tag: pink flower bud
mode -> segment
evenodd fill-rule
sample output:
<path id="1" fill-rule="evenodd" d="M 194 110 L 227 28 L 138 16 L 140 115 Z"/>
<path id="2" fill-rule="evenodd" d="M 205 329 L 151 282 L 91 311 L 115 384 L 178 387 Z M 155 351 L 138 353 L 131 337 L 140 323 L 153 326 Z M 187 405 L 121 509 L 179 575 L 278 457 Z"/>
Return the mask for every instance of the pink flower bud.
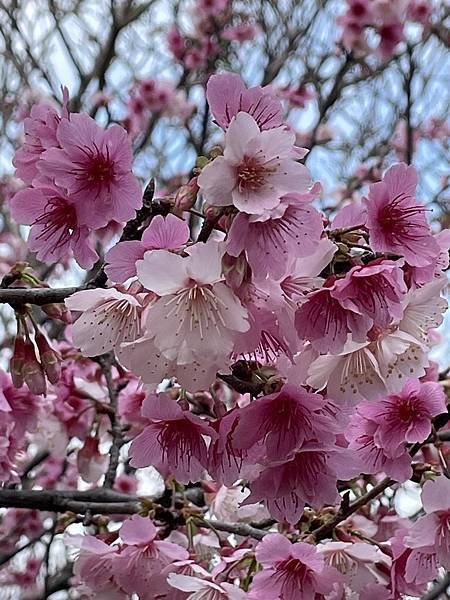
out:
<path id="1" fill-rule="evenodd" d="M 25 360 L 23 368 L 23 378 L 30 391 L 35 394 L 46 394 L 46 382 L 44 373 L 41 365 L 37 359 L 34 347 L 30 340 L 26 340 L 24 345 L 25 349 Z"/>
<path id="2" fill-rule="evenodd" d="M 64 304 L 56 303 L 41 305 L 42 310 L 51 318 L 60 320 L 68 324 L 72 323 L 71 322 L 70 311 L 67 310 Z"/>
<path id="3" fill-rule="evenodd" d="M 50 345 L 44 334 L 38 331 L 35 333 L 35 339 L 39 352 L 43 368 L 48 379 L 52 384 L 56 384 L 60 380 L 61 369 L 58 355 L 57 354 Z"/>
<path id="4" fill-rule="evenodd" d="M 182 210 L 189 210 L 195 205 L 199 188 L 197 184 L 197 177 L 193 177 L 188 183 L 180 187 L 177 192 L 175 196 L 175 207 Z"/>
<path id="5" fill-rule="evenodd" d="M 232 289 L 237 290 L 243 285 L 244 281 L 248 281 L 252 275 L 244 253 L 241 253 L 237 258 L 224 253 L 222 260 L 222 267 L 226 282 Z"/>
<path id="6" fill-rule="evenodd" d="M 14 346 L 14 350 L 13 355 L 10 362 L 10 371 L 13 384 L 16 388 L 21 388 L 24 382 L 23 376 L 23 372 L 25 357 L 25 347 L 24 340 L 22 336 L 17 335 L 15 339 Z"/>

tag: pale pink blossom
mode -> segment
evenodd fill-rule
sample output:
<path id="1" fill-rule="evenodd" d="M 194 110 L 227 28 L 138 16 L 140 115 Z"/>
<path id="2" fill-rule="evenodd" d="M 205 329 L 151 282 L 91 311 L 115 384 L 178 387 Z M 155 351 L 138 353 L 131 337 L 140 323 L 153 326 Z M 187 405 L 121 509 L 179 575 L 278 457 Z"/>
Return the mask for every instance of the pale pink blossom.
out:
<path id="1" fill-rule="evenodd" d="M 109 462 L 109 458 L 108 454 L 101 454 L 99 450 L 99 438 L 90 436 L 86 438 L 83 447 L 77 452 L 77 467 L 81 477 L 85 482 L 92 483 L 97 483 L 100 478 L 106 473 Z"/>
<path id="2" fill-rule="evenodd" d="M 188 411 L 182 410 L 177 403 L 164 394 L 155 395 L 151 394 L 145 400 L 142 407 L 142 415 L 150 421 L 144 429 L 132 442 L 129 453 L 132 465 L 136 467 L 153 466 L 165 475 L 172 474 L 182 483 L 194 482 L 199 480 L 207 466 L 207 447 L 203 436 L 208 436 L 211 440 L 215 440 L 217 434 L 206 422 Z"/>
<path id="3" fill-rule="evenodd" d="M 191 600 L 244 600 L 248 595 L 241 589 L 235 585 L 225 582 L 218 583 L 197 577 L 175 573 L 170 573 L 167 580 L 171 586 L 188 594 L 185 598 Z"/>
<path id="4" fill-rule="evenodd" d="M 248 330 L 247 312 L 228 286 L 222 281 L 221 260 L 223 249 L 219 243 L 211 240 L 206 244 L 197 244 L 188 248 L 188 257 L 182 257 L 164 250 L 147 251 L 143 260 L 137 262 L 137 270 L 139 281 L 149 290 L 161 297 L 150 307 L 147 317 L 147 336 L 154 341 L 155 346 L 169 360 L 184 365 L 203 361 L 208 364 L 219 363 L 232 352 L 235 333 Z"/>
<path id="5" fill-rule="evenodd" d="M 424 266 L 436 257 L 439 253 L 439 248 L 431 233 L 429 225 L 426 219 L 424 206 L 414 197 L 417 183 L 417 174 L 414 167 L 400 163 L 391 167 L 385 174 L 382 181 L 370 186 L 369 195 L 366 201 L 367 211 L 367 218 L 366 225 L 369 231 L 371 249 L 380 252 L 388 252 L 404 257 L 409 264 L 415 266 Z"/>
<path id="6" fill-rule="evenodd" d="M 150 224 L 143 233 L 141 240 L 135 240 L 119 242 L 112 248 L 108 252 L 105 257 L 106 264 L 105 271 L 111 281 L 118 283 L 122 283 L 131 277 L 136 276 L 136 262 L 142 259 L 147 250 L 160 249 L 174 250 L 180 248 L 185 245 L 189 238 L 189 228 L 186 221 L 180 219 L 172 214 L 165 216 L 157 215 L 153 218 Z"/>
<path id="7" fill-rule="evenodd" d="M 392 565 L 390 575 L 391 588 L 396 597 L 400 597 L 400 594 L 408 594 L 412 596 L 421 596 L 425 590 L 428 583 L 437 577 L 438 569 L 435 552 L 433 547 L 412 548 L 408 547 L 407 542 L 409 537 L 408 532 L 405 528 L 398 528 L 393 537 L 389 540 L 392 553 Z"/>
<path id="8" fill-rule="evenodd" d="M 369 543 L 355 542 L 333 541 L 317 545 L 317 550 L 324 556 L 326 564 L 336 569 L 342 576 L 344 585 L 350 590 L 358 592 L 370 583 L 375 583 L 378 579 L 375 563 L 380 562 L 384 562 L 389 564 L 389 559 L 378 549 Z"/>
<path id="9" fill-rule="evenodd" d="M 138 299 L 133 294 L 120 292 L 116 288 L 86 290 L 77 292 L 66 299 L 65 304 L 71 311 L 82 311 L 80 316 L 73 324 L 72 329 L 74 344 L 81 349 L 84 356 L 96 356 L 107 352 L 117 347 L 123 342 L 137 339 L 141 334 L 141 316 L 143 308 Z"/>
<path id="10" fill-rule="evenodd" d="M 291 192 L 305 193 L 312 184 L 307 168 L 294 160 L 295 135 L 283 127 L 262 131 L 253 117 L 246 112 L 239 112 L 230 124 L 225 135 L 225 148 L 223 156 L 219 156 L 203 168 L 198 178 L 198 184 L 207 203 L 216 206 L 234 206 L 241 211 L 250 214 L 260 214 L 278 207 L 283 196 Z"/>
<path id="11" fill-rule="evenodd" d="M 320 390 L 326 388 L 330 397 L 344 403 L 354 404 L 365 398 L 371 400 L 392 393 L 400 391 L 407 378 L 424 376 L 428 360 L 423 344 L 408 333 L 399 328 L 392 330 L 373 332 L 373 340 L 364 343 L 348 342 L 340 354 L 319 356 L 309 366 L 307 383 L 315 389 Z"/>
<path id="12" fill-rule="evenodd" d="M 185 388 L 193 392 L 200 390 L 206 390 L 214 382 L 218 368 L 226 365 L 225 359 L 222 365 L 194 360 L 187 364 L 179 364 L 174 360 L 169 359 L 155 346 L 154 341 L 145 335 L 133 342 L 123 343 L 116 352 L 120 362 L 134 374 L 138 375 L 144 382 L 155 388 L 163 379 L 173 377 Z"/>
<path id="13" fill-rule="evenodd" d="M 158 593 L 162 594 L 168 591 L 166 579 L 162 571 L 166 566 L 176 561 L 182 561 L 189 558 L 188 552 L 180 546 L 169 541 L 156 539 L 157 530 L 151 519 L 135 515 L 124 522 L 119 532 L 122 542 L 122 546 L 119 556 L 114 562 L 114 578 L 127 593 L 137 593 L 142 600 L 153 600 Z"/>
<path id="14" fill-rule="evenodd" d="M 287 538 L 280 534 L 275 533 L 266 535 L 256 548 L 256 559 L 264 568 L 254 576 L 248 597 L 257 600 L 311 600 L 317 596 L 331 592 L 333 585 L 341 580 L 341 576 L 335 568 L 326 565 L 323 555 L 312 545 L 301 542 L 292 544 Z"/>
<path id="15" fill-rule="evenodd" d="M 13 160 L 13 163 L 16 168 L 16 175 L 30 185 L 38 173 L 37 163 L 44 151 L 50 148 L 57 147 L 58 143 L 56 134 L 58 126 L 62 118 L 68 118 L 69 116 L 66 106 L 68 98 L 66 90 L 64 96 L 65 103 L 61 116 L 51 104 L 42 103 L 33 105 L 31 109 L 30 116 L 24 119 L 24 127 L 25 139 L 23 145 L 17 150 Z"/>
<path id="16" fill-rule="evenodd" d="M 227 129 L 233 118 L 240 112 L 248 113 L 253 117 L 261 130 L 278 127 L 283 124 L 283 110 L 280 101 L 268 91 L 258 86 L 247 89 L 239 75 L 230 72 L 211 76 L 208 81 L 206 94 L 208 102 L 216 123 L 223 129 Z"/>
<path id="17" fill-rule="evenodd" d="M 100 591 L 106 586 L 110 586 L 114 589 L 118 589 L 123 592 L 115 582 L 114 579 L 115 561 L 118 556 L 118 546 L 110 546 L 97 537 L 90 535 L 83 536 L 82 535 L 68 536 L 67 543 L 76 547 L 80 550 L 78 557 L 74 563 L 74 574 L 93 591 Z"/>
<path id="18" fill-rule="evenodd" d="M 141 190 L 138 181 L 131 172 L 132 156 L 131 146 L 126 131 L 118 125 L 113 125 L 105 131 L 88 115 L 80 114 L 72 114 L 70 121 L 64 118 L 58 126 L 57 137 L 60 147 L 47 149 L 41 156 L 37 166 L 44 182 L 53 181 L 58 186 L 66 189 L 68 195 L 77 206 L 79 224 L 97 228 L 102 227 L 112 220 L 123 222 L 133 218 L 136 210 L 142 206 Z"/>
<path id="19" fill-rule="evenodd" d="M 20 191 L 10 200 L 11 215 L 19 224 L 31 225 L 28 241 L 28 248 L 37 253 L 37 258 L 42 261 L 54 263 L 72 253 L 75 259 L 82 268 L 90 269 L 98 258 L 98 254 L 93 247 L 93 242 L 90 238 L 90 231 L 87 226 L 79 224 L 78 211 L 78 206 L 67 196 L 63 190 L 54 186 L 45 186 L 37 188 L 28 188 Z"/>
<path id="20" fill-rule="evenodd" d="M 414 549 L 431 548 L 435 551 L 439 565 L 450 570 L 450 481 L 446 476 L 441 476 L 436 479 L 426 481 L 422 489 L 422 500 L 423 508 L 426 514 L 415 522 L 410 530 L 406 540 L 406 545 Z"/>

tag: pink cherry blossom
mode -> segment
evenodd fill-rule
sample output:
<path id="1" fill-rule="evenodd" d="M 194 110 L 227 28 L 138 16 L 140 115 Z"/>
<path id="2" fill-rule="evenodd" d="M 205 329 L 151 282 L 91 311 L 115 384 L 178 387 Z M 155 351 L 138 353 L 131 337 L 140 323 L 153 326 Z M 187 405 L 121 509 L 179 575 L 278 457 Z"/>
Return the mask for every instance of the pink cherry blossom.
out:
<path id="1" fill-rule="evenodd" d="M 321 390 L 326 387 L 329 395 L 334 399 L 347 404 L 355 404 L 363 398 L 369 399 L 375 399 L 390 393 L 400 392 L 407 378 L 424 376 L 428 360 L 424 347 L 420 341 L 408 333 L 399 328 L 393 330 L 389 329 L 378 333 L 372 332 L 374 340 L 364 343 L 348 342 L 340 354 L 319 356 L 309 365 L 307 383 L 315 389 Z"/>
<path id="2" fill-rule="evenodd" d="M 327 401 L 321 395 L 308 393 L 303 389 L 286 383 L 279 392 L 256 399 L 240 410 L 237 425 L 234 429 L 232 436 L 233 445 L 237 448 L 247 450 L 260 441 L 264 443 L 266 451 L 266 460 L 270 462 L 283 461 L 290 458 L 295 451 L 301 447 L 305 440 L 316 438 L 326 441 L 333 429 L 331 421 L 319 413 Z"/>
<path id="3" fill-rule="evenodd" d="M 160 249 L 174 250 L 180 248 L 188 241 L 190 234 L 188 224 L 174 215 L 170 214 L 165 217 L 157 215 L 153 218 L 150 224 L 144 232 L 140 241 L 138 240 L 125 241 L 117 243 L 114 247 L 109 250 L 105 257 L 106 264 L 105 271 L 111 281 L 121 283 L 136 275 L 136 262 L 142 259 L 147 250 Z"/>
<path id="4" fill-rule="evenodd" d="M 343 279 L 337 280 L 332 294 L 344 308 L 368 315 L 374 325 L 385 327 L 390 324 L 392 320 L 401 318 L 403 311 L 402 301 L 407 291 L 400 265 L 393 261 L 373 261 L 366 266 L 356 266 L 349 270 Z"/>
<path id="5" fill-rule="evenodd" d="M 371 420 L 371 405 L 367 403 L 363 403 L 358 405 L 356 412 L 352 415 L 349 425 L 345 434 L 349 444 L 349 448 L 353 450 L 358 458 L 363 464 L 363 473 L 374 474 L 379 472 L 383 472 L 397 481 L 404 482 L 412 476 L 413 472 L 411 466 L 411 458 L 404 444 L 397 445 L 392 448 L 386 448 L 381 444 L 377 435 L 379 429 L 376 422 Z"/>
<path id="6" fill-rule="evenodd" d="M 259 86 L 247 89 L 239 75 L 230 73 L 213 75 L 209 78 L 207 86 L 207 99 L 212 113 L 217 124 L 224 129 L 228 128 L 233 118 L 240 112 L 248 113 L 253 117 L 261 130 L 275 128 L 283 124 L 283 109 L 278 99 Z"/>
<path id="7" fill-rule="evenodd" d="M 203 361 L 208 364 L 219 363 L 232 352 L 235 333 L 248 330 L 247 312 L 228 286 L 222 281 L 221 260 L 223 249 L 220 244 L 212 240 L 205 244 L 197 244 L 189 248 L 189 254 L 186 258 L 163 250 L 147 251 L 143 260 L 137 262 L 137 270 L 139 281 L 149 290 L 161 297 L 149 308 L 147 319 L 147 335 L 164 356 L 180 365 L 184 365 Z"/>
<path id="8" fill-rule="evenodd" d="M 119 556 L 114 562 L 114 578 L 127 593 L 137 593 L 142 600 L 152 600 L 157 594 L 166 592 L 168 587 L 162 569 L 171 563 L 188 559 L 189 555 L 185 549 L 178 545 L 165 540 L 156 540 L 157 529 L 149 518 L 145 518 L 138 515 L 135 515 L 123 523 L 119 533 L 121 539 L 123 543 Z"/>
<path id="9" fill-rule="evenodd" d="M 402 594 L 408 594 L 412 596 L 421 596 L 426 588 L 426 584 L 437 576 L 438 571 L 435 554 L 433 552 L 433 548 L 413 549 L 409 548 L 405 544 L 408 532 L 405 528 L 399 528 L 390 540 L 390 545 L 392 553 L 392 565 L 390 575 L 390 581 L 392 592 L 394 596 L 400 598 Z"/>
<path id="10" fill-rule="evenodd" d="M 228 233 L 226 246 L 228 254 L 237 257 L 245 250 L 247 254 L 247 258 L 255 278 L 265 278 L 268 273 L 271 277 L 278 278 L 285 272 L 287 259 L 309 256 L 314 253 L 317 248 L 323 230 L 322 219 L 320 215 L 308 202 L 315 198 L 315 193 L 301 194 L 292 193 L 282 199 L 280 206 L 283 212 L 275 217 L 264 220 L 252 220 L 252 216 L 245 213 L 240 213 L 236 216 Z"/>
<path id="11" fill-rule="evenodd" d="M 437 383 L 432 382 L 422 383 L 416 379 L 409 379 L 401 392 L 364 406 L 364 415 L 379 426 L 374 436 L 378 445 L 391 453 L 395 452 L 397 448 L 406 442 L 411 443 L 425 441 L 431 432 L 431 422 L 433 417 L 446 412 L 446 398 L 442 387 Z"/>
<path id="12" fill-rule="evenodd" d="M 104 289 L 86 290 L 77 292 L 66 299 L 65 304 L 71 311 L 83 311 L 72 327 L 73 337 L 75 345 L 80 348 L 85 356 L 97 356 L 117 347 L 123 342 L 134 340 L 141 335 L 141 316 L 143 308 L 138 299 L 131 294 L 120 292 L 114 288 Z"/>
<path id="13" fill-rule="evenodd" d="M 239 112 L 229 126 L 225 136 L 225 148 L 223 156 L 218 157 L 204 167 L 198 178 L 198 184 L 207 203 L 216 206 L 227 206 L 234 205 L 238 210 L 250 214 L 259 214 L 277 208 L 283 196 L 290 192 L 305 193 L 312 184 L 307 168 L 294 160 L 294 148 L 295 134 L 281 127 L 261 132 L 255 119 L 245 112 Z"/>
<path id="14" fill-rule="evenodd" d="M 142 408 L 142 415 L 151 421 L 133 441 L 130 450 L 131 464 L 136 467 L 142 467 L 151 465 L 167 475 L 171 473 L 182 483 L 199 480 L 207 466 L 207 447 L 203 436 L 208 436 L 212 440 L 216 439 L 217 434 L 205 421 L 187 411 L 183 411 L 176 403 L 164 394 L 149 395 L 144 402 Z"/>
<path id="15" fill-rule="evenodd" d="M 385 174 L 382 181 L 371 185 L 368 198 L 366 202 L 367 210 L 367 220 L 366 225 L 369 231 L 371 248 L 379 252 L 389 252 L 404 257 L 409 264 L 415 266 L 424 266 L 436 257 L 440 249 L 431 234 L 425 215 L 425 209 L 414 196 L 417 183 L 417 175 L 414 167 L 408 167 L 402 162 L 391 167 Z"/>
<path id="16" fill-rule="evenodd" d="M 274 533 L 266 535 L 256 548 L 256 558 L 263 568 L 255 575 L 250 589 L 249 598 L 256 600 L 312 600 L 318 594 L 326 594 L 331 592 L 334 584 L 340 581 L 341 577 L 336 569 L 325 564 L 324 556 L 318 552 L 314 546 L 302 542 L 292 543 L 281 534 Z"/>
<path id="17" fill-rule="evenodd" d="M 89 535 L 84 536 L 78 535 L 68 537 L 68 543 L 80 549 L 79 555 L 74 564 L 74 574 L 80 578 L 92 591 L 101 591 L 105 586 L 110 585 L 114 588 L 118 588 L 113 580 L 114 575 L 115 561 L 118 556 L 118 546 L 110 546 L 97 537 Z"/>
<path id="18" fill-rule="evenodd" d="M 374 568 L 375 563 L 384 562 L 388 564 L 389 560 L 380 550 L 368 543 L 354 542 L 331 541 L 317 546 L 317 550 L 324 556 L 326 564 L 335 568 L 338 572 L 342 574 L 344 584 L 354 592 L 358 592 L 371 582 L 377 582 L 376 572 Z"/>
<path id="19" fill-rule="evenodd" d="M 359 310 L 356 306 L 345 308 L 335 296 L 338 290 L 335 278 L 329 278 L 324 287 L 308 294 L 305 301 L 297 310 L 295 316 L 295 327 L 300 339 L 309 340 L 314 348 L 320 352 L 330 352 L 334 354 L 341 352 L 350 333 L 354 341 L 361 342 L 365 340 L 367 332 L 371 326 L 371 321 L 367 314 Z"/>
<path id="20" fill-rule="evenodd" d="M 439 564 L 446 569 L 450 569 L 450 505 L 449 501 L 450 487 L 450 481 L 446 476 L 441 476 L 436 479 L 426 481 L 422 489 L 422 502 L 425 513 L 425 516 L 419 518 L 412 526 L 406 539 L 406 545 L 415 549 L 420 549 L 432 547 L 436 553 L 437 559 Z"/>
<path id="21" fill-rule="evenodd" d="M 93 244 L 90 238 L 90 230 L 84 225 L 79 225 L 78 207 L 63 191 L 55 186 L 29 188 L 19 191 L 10 201 L 11 215 L 18 223 L 32 225 L 28 240 L 28 247 L 37 253 L 37 259 L 53 263 L 73 252 L 74 258 L 82 268 L 90 269 L 98 258 L 98 254 L 93 248 Z"/>
<path id="22" fill-rule="evenodd" d="M 264 501 L 269 511 L 273 517 L 280 520 L 284 519 L 291 523 L 296 523 L 301 516 L 306 503 L 315 508 L 320 508 L 327 504 L 335 504 L 338 497 L 336 488 L 337 476 L 334 470 L 333 451 L 321 444 L 314 442 L 306 442 L 295 455 L 286 462 L 276 464 L 263 470 L 257 479 L 250 484 L 251 494 L 244 503 L 254 503 L 258 501 Z"/>
<path id="23" fill-rule="evenodd" d="M 37 163 L 44 151 L 50 148 L 57 147 L 58 143 L 56 133 L 58 126 L 61 121 L 61 117 L 52 105 L 43 103 L 32 106 L 30 116 L 23 120 L 25 137 L 24 143 L 17 151 L 12 162 L 16 168 L 16 175 L 30 185 L 38 173 Z M 68 118 L 68 110 L 64 108 L 62 115 L 64 118 Z"/>
<path id="24" fill-rule="evenodd" d="M 224 366 L 216 363 L 207 363 L 194 360 L 186 364 L 179 364 L 174 360 L 168 358 L 157 349 L 152 339 L 146 334 L 134 342 L 122 343 L 120 348 L 116 352 L 121 363 L 133 373 L 139 376 L 143 382 L 148 384 L 155 388 L 165 378 L 175 377 L 179 384 L 190 391 L 205 390 L 214 382 L 218 368 Z"/>
<path id="25" fill-rule="evenodd" d="M 111 220 L 122 222 L 134 218 L 136 209 L 142 206 L 140 186 L 131 171 L 132 152 L 126 131 L 118 125 L 112 125 L 106 132 L 89 116 L 82 114 L 72 114 L 70 121 L 64 118 L 57 128 L 57 138 L 61 148 L 51 148 L 43 153 L 38 163 L 38 168 L 45 181 L 52 181 L 60 187 L 67 189 L 68 196 L 77 204 L 78 218 L 80 224 L 98 228 L 104 226 Z"/>
<path id="26" fill-rule="evenodd" d="M 232 584 L 225 582 L 218 583 L 197 577 L 190 576 L 176 573 L 170 573 L 167 580 L 170 585 L 175 588 L 189 594 L 186 598 L 194 600 L 198 599 L 217 600 L 244 600 L 248 595 L 240 588 Z"/>

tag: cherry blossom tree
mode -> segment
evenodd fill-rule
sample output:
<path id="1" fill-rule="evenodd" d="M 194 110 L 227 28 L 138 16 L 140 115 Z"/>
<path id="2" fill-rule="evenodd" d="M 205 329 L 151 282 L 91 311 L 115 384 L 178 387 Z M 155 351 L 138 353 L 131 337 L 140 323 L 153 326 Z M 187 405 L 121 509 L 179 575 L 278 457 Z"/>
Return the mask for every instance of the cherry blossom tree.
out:
<path id="1" fill-rule="evenodd" d="M 450 586 L 450 461 L 449 365 L 445 362 L 447 292 L 450 239 L 448 202 L 448 93 L 444 79 L 449 8 L 437 0 L 285 0 L 219 0 L 151 1 L 21 0 L 0 5 L 1 80 L 4 100 L 1 110 L 0 355 L 0 586 L 8 598 L 321 600 L 441 598 Z"/>

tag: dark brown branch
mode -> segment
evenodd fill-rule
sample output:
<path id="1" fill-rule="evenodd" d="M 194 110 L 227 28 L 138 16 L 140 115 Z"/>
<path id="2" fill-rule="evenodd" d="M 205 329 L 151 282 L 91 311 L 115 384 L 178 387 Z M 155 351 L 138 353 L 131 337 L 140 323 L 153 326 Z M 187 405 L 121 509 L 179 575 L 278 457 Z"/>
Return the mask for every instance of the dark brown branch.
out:
<path id="1" fill-rule="evenodd" d="M 117 413 L 117 403 L 118 393 L 112 377 L 112 365 L 114 358 L 113 353 L 99 358 L 99 362 L 105 378 L 110 400 L 110 406 L 112 410 L 108 413 L 111 422 L 112 444 L 110 450 L 109 466 L 105 476 L 103 488 L 112 488 L 116 477 L 117 468 L 119 463 L 120 449 L 124 442 L 121 428 Z"/>
<path id="2" fill-rule="evenodd" d="M 396 482 L 390 478 L 387 477 L 376 485 L 368 492 L 349 505 L 347 509 L 341 509 L 334 518 L 319 527 L 311 532 L 315 540 L 318 541 L 327 538 L 339 524 L 368 503 L 376 498 L 380 495 L 391 485 Z"/>

